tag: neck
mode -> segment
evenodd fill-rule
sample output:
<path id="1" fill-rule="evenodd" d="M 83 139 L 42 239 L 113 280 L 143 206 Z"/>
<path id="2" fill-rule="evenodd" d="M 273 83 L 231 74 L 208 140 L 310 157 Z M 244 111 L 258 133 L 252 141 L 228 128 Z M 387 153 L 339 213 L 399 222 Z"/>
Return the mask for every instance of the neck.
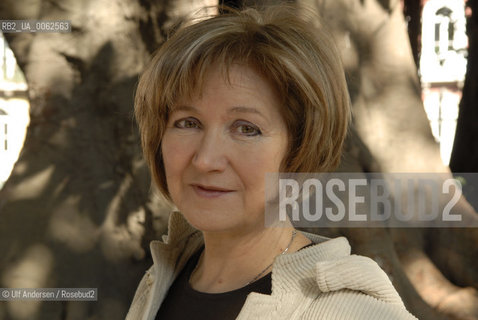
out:
<path id="1" fill-rule="evenodd" d="M 296 251 L 311 241 L 299 234 L 291 243 L 294 228 L 292 226 L 275 228 L 264 228 L 243 234 L 236 234 L 212 232 L 203 232 L 205 245 L 205 249 L 190 279 L 190 283 L 194 289 L 203 292 L 215 293 L 231 291 L 245 286 L 259 275 L 265 276 L 270 270 L 260 273 L 273 262 L 275 257 L 281 254 L 289 246 L 288 253 Z"/>

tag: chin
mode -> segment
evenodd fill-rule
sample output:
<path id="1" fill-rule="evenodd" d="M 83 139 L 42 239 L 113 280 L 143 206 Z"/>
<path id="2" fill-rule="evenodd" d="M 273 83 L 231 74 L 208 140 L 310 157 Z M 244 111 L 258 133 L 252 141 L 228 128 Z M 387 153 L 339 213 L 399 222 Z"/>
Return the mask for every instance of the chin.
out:
<path id="1" fill-rule="evenodd" d="M 191 210 L 186 209 L 181 211 L 183 215 L 189 223 L 195 228 L 201 231 L 206 232 L 217 232 L 231 230 L 242 224 L 238 220 L 238 216 L 230 212 L 226 216 L 223 209 L 221 212 L 214 210 L 207 210 L 196 208 Z"/>

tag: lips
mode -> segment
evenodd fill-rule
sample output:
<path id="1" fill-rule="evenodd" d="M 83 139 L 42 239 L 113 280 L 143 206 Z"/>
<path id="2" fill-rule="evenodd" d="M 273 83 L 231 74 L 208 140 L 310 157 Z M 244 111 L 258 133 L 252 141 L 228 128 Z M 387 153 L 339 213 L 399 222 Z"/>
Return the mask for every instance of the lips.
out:
<path id="1" fill-rule="evenodd" d="M 210 198 L 214 198 L 218 197 L 234 192 L 234 190 L 228 189 L 222 187 L 206 185 L 198 184 L 192 184 L 193 189 L 195 190 L 196 194 L 202 197 Z"/>

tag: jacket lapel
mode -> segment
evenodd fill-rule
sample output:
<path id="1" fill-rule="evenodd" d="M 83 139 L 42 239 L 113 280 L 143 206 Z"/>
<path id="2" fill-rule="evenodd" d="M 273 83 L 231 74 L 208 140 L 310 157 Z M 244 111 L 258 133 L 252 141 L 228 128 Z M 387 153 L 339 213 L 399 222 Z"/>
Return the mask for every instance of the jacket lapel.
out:
<path id="1" fill-rule="evenodd" d="M 147 320 L 154 319 L 156 314 L 170 287 L 188 260 L 203 244 L 202 234 L 187 223 L 183 216 L 178 212 L 172 212 L 169 219 L 168 235 L 163 238 L 164 242 L 160 241 L 151 241 L 150 246 L 153 262 L 153 268 L 151 271 L 150 277 L 152 284 L 150 295 L 145 310 L 149 310 L 142 319 Z"/>

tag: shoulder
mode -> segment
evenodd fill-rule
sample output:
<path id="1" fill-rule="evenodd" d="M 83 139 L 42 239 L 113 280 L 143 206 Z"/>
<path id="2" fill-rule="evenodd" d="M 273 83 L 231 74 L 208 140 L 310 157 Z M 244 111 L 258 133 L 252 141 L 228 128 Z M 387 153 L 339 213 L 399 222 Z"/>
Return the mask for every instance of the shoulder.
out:
<path id="1" fill-rule="evenodd" d="M 163 241 L 155 240 L 150 243 L 150 249 L 153 261 L 153 265 L 147 270 L 139 284 L 127 315 L 126 319 L 142 319 L 144 315 L 148 315 L 155 314 L 170 285 L 179 271 L 184 265 L 191 255 L 199 249 L 202 245 L 203 241 L 201 233 L 190 226 L 180 213 L 173 212 L 170 217 L 167 236 L 163 236 Z"/>
<path id="2" fill-rule="evenodd" d="M 273 294 L 275 281 L 276 293 L 287 293 L 288 288 L 297 294 L 303 296 L 302 303 L 309 305 L 305 308 L 303 319 L 316 319 L 325 314 L 330 315 L 324 318 L 332 319 L 415 319 L 406 309 L 401 299 L 387 275 L 374 260 L 364 256 L 350 255 L 350 246 L 344 237 L 326 240 L 276 261 L 277 266 L 273 273 Z"/>
<path id="3" fill-rule="evenodd" d="M 138 319 L 142 318 L 142 315 L 145 311 L 148 300 L 154 280 L 153 279 L 152 273 L 154 266 L 153 264 L 146 272 L 142 278 L 137 288 L 132 302 L 125 320 Z"/>
<path id="4" fill-rule="evenodd" d="M 332 292 L 344 289 L 361 292 L 365 294 L 388 303 L 403 305 L 402 301 L 387 275 L 378 265 L 374 260 L 364 256 L 354 255 L 348 256 L 333 260 L 316 262 L 315 267 L 315 277 L 318 288 L 322 292 Z"/>
<path id="5" fill-rule="evenodd" d="M 363 292 L 347 289 L 340 290 L 318 294 L 316 298 L 312 301 L 302 316 L 302 319 L 325 319 L 329 320 L 336 319 L 347 319 L 380 320 L 385 319 L 402 320 L 417 319 L 400 303 L 393 303 L 382 300 Z"/>

